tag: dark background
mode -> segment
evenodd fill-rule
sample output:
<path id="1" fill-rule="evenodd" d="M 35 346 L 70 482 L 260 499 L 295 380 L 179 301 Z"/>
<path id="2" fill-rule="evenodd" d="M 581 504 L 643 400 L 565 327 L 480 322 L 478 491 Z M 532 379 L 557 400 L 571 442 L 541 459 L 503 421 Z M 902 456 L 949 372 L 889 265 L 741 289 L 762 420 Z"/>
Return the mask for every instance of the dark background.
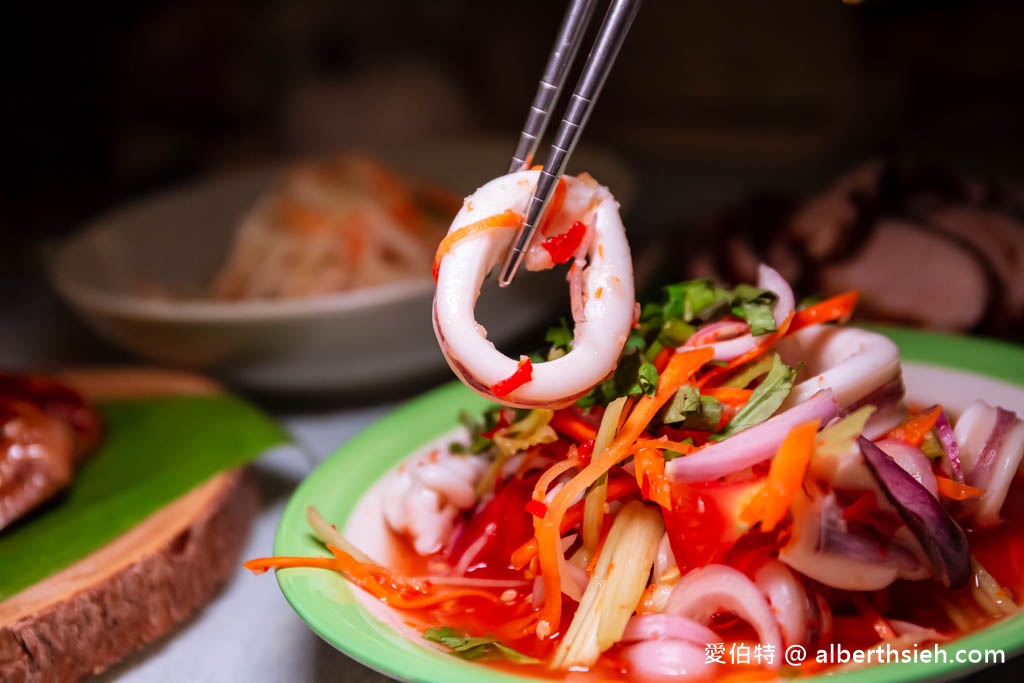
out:
<path id="1" fill-rule="evenodd" d="M 258 163 L 327 153 L 335 149 L 481 132 L 507 137 L 511 150 L 565 4 L 551 1 L 405 0 L 152 0 L 108 3 L 35 3 L 7 9 L 0 28 L 3 90 L 0 178 L 0 267 L 8 277 L 37 271 L 34 243 L 66 233 L 105 208 L 168 184 Z M 1024 162 L 1021 127 L 1024 116 L 1024 4 L 1010 0 L 877 1 L 849 4 L 834 0 L 646 1 L 586 134 L 586 141 L 613 149 L 630 163 L 641 179 L 637 229 L 658 229 L 758 189 L 820 189 L 844 168 L 873 155 L 904 155 L 983 175 L 1019 178 Z"/>

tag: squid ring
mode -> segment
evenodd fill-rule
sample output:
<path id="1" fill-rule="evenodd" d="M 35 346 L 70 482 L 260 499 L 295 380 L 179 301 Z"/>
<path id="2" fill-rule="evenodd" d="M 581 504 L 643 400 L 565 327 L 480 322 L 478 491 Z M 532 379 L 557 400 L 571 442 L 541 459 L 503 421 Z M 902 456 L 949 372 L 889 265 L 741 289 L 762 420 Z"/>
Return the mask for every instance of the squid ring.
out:
<path id="1" fill-rule="evenodd" d="M 572 231 L 577 239 L 569 276 L 574 322 L 572 349 L 562 357 L 532 366 L 524 357 L 518 360 L 502 354 L 487 338 L 487 331 L 475 319 L 474 310 L 484 279 L 506 253 L 536 185 L 539 171 L 522 171 L 493 179 L 465 200 L 438 252 L 435 268 L 437 282 L 433 312 L 434 329 L 442 351 L 452 370 L 462 381 L 484 397 L 516 407 L 560 407 L 572 403 L 613 371 L 635 319 L 634 287 L 631 257 L 617 203 L 609 191 L 587 175 L 567 176 L 549 210 L 550 220 L 541 228 L 524 261 L 529 270 L 539 270 L 555 266 L 551 241 L 566 240 Z M 579 223 L 585 231 L 581 239 Z"/>

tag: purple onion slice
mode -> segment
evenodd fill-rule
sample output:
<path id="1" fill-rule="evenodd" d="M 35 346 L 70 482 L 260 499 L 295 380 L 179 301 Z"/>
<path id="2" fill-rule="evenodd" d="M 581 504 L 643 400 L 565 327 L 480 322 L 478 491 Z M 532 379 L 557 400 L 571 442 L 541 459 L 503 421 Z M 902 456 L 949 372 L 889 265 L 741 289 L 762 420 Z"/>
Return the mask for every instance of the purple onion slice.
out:
<path id="1" fill-rule="evenodd" d="M 864 437 L 858 437 L 858 445 L 868 466 L 882 490 L 897 509 L 900 516 L 924 548 L 936 575 L 946 587 L 957 588 L 966 584 L 972 573 L 969 545 L 964 531 L 934 497 L 919 483 L 878 446 Z"/>
<path id="2" fill-rule="evenodd" d="M 955 481 L 959 483 L 964 483 L 964 478 L 961 466 L 960 457 L 959 446 L 955 438 L 952 426 L 943 409 L 940 413 L 934 427 L 937 436 L 942 447 L 952 475 Z"/>

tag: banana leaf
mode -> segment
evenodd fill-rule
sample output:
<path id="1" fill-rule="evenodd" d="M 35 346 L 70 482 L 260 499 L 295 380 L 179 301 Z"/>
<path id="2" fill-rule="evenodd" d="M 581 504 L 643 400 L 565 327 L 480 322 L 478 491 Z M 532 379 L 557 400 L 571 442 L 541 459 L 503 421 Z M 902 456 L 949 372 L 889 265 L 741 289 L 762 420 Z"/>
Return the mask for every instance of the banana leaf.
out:
<path id="1" fill-rule="evenodd" d="M 270 419 L 240 399 L 226 395 L 205 396 L 171 396 L 99 402 L 97 406 L 104 419 L 104 437 L 97 452 L 79 468 L 70 488 L 52 502 L 0 533 L 0 602 L 70 565 L 124 533 L 143 519 L 219 472 L 248 463 L 271 447 L 289 441 L 285 432 Z"/>

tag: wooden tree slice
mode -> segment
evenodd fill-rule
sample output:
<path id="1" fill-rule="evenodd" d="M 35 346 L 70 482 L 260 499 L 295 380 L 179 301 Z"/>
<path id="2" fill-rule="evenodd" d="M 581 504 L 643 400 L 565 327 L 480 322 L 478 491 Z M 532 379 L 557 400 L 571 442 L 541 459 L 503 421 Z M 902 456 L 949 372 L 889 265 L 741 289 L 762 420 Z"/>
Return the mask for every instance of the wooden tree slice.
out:
<path id="1" fill-rule="evenodd" d="M 123 535 L 64 570 L 0 603 L 0 681 L 14 683 L 76 680 L 101 671 L 166 633 L 196 612 L 235 571 L 250 526 L 259 509 L 259 492 L 252 476 L 244 468 L 221 473 L 162 508 Z M 60 377 L 92 398 L 208 393 L 221 390 L 217 385 L 201 377 L 172 371 L 132 369 L 75 371 Z"/>

